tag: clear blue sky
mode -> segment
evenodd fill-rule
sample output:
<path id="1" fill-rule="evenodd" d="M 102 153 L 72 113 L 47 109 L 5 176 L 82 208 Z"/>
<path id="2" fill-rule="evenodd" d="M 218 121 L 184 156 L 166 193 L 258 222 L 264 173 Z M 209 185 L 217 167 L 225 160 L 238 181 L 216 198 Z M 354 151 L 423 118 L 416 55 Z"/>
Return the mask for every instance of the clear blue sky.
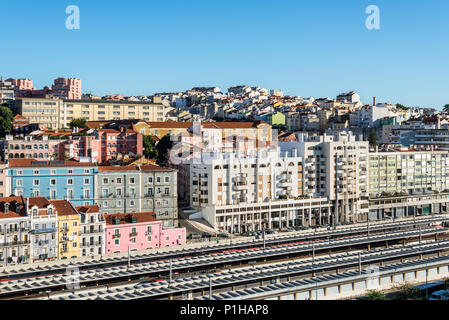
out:
<path id="1" fill-rule="evenodd" d="M 126 95 L 149 94 L 166 91 L 183 91 L 194 86 L 220 86 L 224 92 L 229 86 L 243 84 L 283 89 L 286 94 L 320 97 L 334 97 L 342 91 L 353 90 L 359 92 L 364 102 L 371 102 L 374 95 L 381 102 L 385 101 L 409 105 L 440 108 L 449 101 L 449 0 L 418 1 L 412 0 L 278 0 L 274 1 L 256 0 L 160 0 L 156 1 L 70 0 L 1 0 L 0 19 L 2 26 L 2 45 L 0 49 L 0 73 L 6 77 L 27 77 L 33 79 L 37 89 L 49 84 L 58 76 L 82 78 L 83 91 L 96 94 L 122 93 Z M 365 28 L 365 9 L 370 3 L 380 7 L 380 30 L 372 31 Z M 81 13 L 81 30 L 67 30 L 65 7 L 72 4 L 77 5 Z"/>

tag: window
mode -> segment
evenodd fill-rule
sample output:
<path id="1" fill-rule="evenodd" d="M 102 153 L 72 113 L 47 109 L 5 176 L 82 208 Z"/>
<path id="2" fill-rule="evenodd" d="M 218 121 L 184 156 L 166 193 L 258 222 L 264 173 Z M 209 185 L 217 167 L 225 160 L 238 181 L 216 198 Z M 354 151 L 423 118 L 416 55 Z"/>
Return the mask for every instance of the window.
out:
<path id="1" fill-rule="evenodd" d="M 39 175 L 39 170 L 35 170 L 37 169 L 33 170 L 33 174 L 35 175 Z"/>
<path id="2" fill-rule="evenodd" d="M 67 185 L 73 185 L 73 179 L 69 178 L 68 180 L 67 178 Z"/>
<path id="3" fill-rule="evenodd" d="M 169 188 L 165 188 L 165 195 L 169 195 L 170 193 L 170 189 Z"/>
<path id="4" fill-rule="evenodd" d="M 134 200 L 130 200 L 130 205 L 131 207 L 135 206 L 135 201 Z"/>
<path id="5" fill-rule="evenodd" d="M 16 171 L 17 175 L 23 175 L 23 170 L 18 170 Z"/>
<path id="6" fill-rule="evenodd" d="M 56 189 L 51 189 L 50 192 L 50 199 L 55 200 L 57 196 Z"/>
<path id="7" fill-rule="evenodd" d="M 33 179 L 33 186 L 39 186 L 40 184 L 40 183 L 39 179 Z"/>
<path id="8" fill-rule="evenodd" d="M 51 186 L 55 186 L 56 184 L 56 179 L 50 179 L 50 184 Z"/>
<path id="9" fill-rule="evenodd" d="M 108 184 L 109 182 L 108 178 L 103 178 L 103 184 Z"/>
<path id="10" fill-rule="evenodd" d="M 135 196 L 135 188 L 130 188 L 130 196 Z"/>
<path id="11" fill-rule="evenodd" d="M 116 194 L 117 196 L 121 196 L 122 194 L 122 189 L 118 188 L 120 189 L 116 189 Z"/>
<path id="12" fill-rule="evenodd" d="M 129 181 L 130 181 L 130 184 L 134 184 L 135 182 L 135 178 L 133 177 L 131 177 Z"/>
<path id="13" fill-rule="evenodd" d="M 50 172 L 51 175 L 55 175 L 56 174 L 56 170 L 55 169 L 51 169 Z"/>
<path id="14" fill-rule="evenodd" d="M 122 179 L 121 178 L 117 178 L 116 181 L 117 184 L 122 184 Z"/>
<path id="15" fill-rule="evenodd" d="M 87 174 L 89 174 L 89 169 L 84 169 L 84 173 Z"/>
<path id="16" fill-rule="evenodd" d="M 67 172 L 67 174 L 70 174 L 68 175 L 73 174 L 73 170 L 72 169 L 68 169 Z"/>
<path id="17" fill-rule="evenodd" d="M 116 247 L 117 246 L 119 245 L 119 239 L 115 239 L 114 243 Z"/>
<path id="18" fill-rule="evenodd" d="M 149 177 L 148 180 L 149 183 L 153 183 L 153 177 Z"/>
<path id="19" fill-rule="evenodd" d="M 89 178 L 85 178 L 84 181 L 84 185 L 89 185 L 90 183 L 90 179 Z"/>
<path id="20" fill-rule="evenodd" d="M 105 201 L 104 200 L 103 205 L 104 208 L 108 208 L 108 203 L 109 202 Z"/>
<path id="21" fill-rule="evenodd" d="M 148 188 L 148 194 L 149 196 L 153 196 L 153 188 Z"/>
<path id="22" fill-rule="evenodd" d="M 161 181 L 160 177 L 157 177 L 157 183 L 160 183 Z"/>
<path id="23" fill-rule="evenodd" d="M 165 182 L 168 183 L 169 183 L 169 177 L 165 177 Z"/>
<path id="24" fill-rule="evenodd" d="M 17 181 L 16 185 L 19 186 L 23 186 L 23 180 L 21 179 L 17 179 Z"/>
<path id="25" fill-rule="evenodd" d="M 73 199 L 73 189 L 67 189 L 67 198 L 68 200 Z"/>

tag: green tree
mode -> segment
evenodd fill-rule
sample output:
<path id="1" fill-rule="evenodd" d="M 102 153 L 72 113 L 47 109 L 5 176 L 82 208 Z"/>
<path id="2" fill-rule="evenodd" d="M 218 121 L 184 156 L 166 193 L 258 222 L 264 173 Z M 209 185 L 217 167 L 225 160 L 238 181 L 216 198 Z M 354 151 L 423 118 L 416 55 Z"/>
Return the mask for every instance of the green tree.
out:
<path id="1" fill-rule="evenodd" d="M 157 158 L 157 163 L 160 164 L 167 164 L 168 160 L 168 151 L 172 148 L 173 144 L 170 134 L 167 134 L 160 140 L 156 146 L 156 149 L 158 153 Z"/>
<path id="2" fill-rule="evenodd" d="M 5 106 L 0 106 L 0 136 L 1 138 L 5 137 L 7 133 L 10 133 L 12 129 L 13 115 L 11 109 Z"/>
<path id="3" fill-rule="evenodd" d="M 398 300 L 417 299 L 419 296 L 419 290 L 415 288 L 410 284 L 409 283 L 405 283 L 405 284 L 399 286 L 394 289 L 398 290 L 392 294 L 392 298 L 396 300 Z"/>
<path id="4" fill-rule="evenodd" d="M 155 140 L 150 136 L 143 136 L 143 142 L 144 152 L 144 156 L 148 159 L 157 159 L 158 157 L 158 151 L 155 146 L 156 144 Z"/>
<path id="5" fill-rule="evenodd" d="M 387 300 L 386 296 L 381 292 L 379 291 L 374 290 L 370 290 L 366 296 L 366 299 L 369 300 Z"/>
<path id="6" fill-rule="evenodd" d="M 368 140 L 370 145 L 372 146 L 376 146 L 378 143 L 376 130 L 375 129 L 371 129 L 371 132 L 370 130 Z"/>
<path id="7" fill-rule="evenodd" d="M 447 104 L 443 107 L 443 111 L 447 113 L 449 113 L 449 104 Z"/>
<path id="8" fill-rule="evenodd" d="M 396 104 L 396 108 L 398 109 L 407 110 L 410 108 L 401 104 Z"/>
<path id="9" fill-rule="evenodd" d="M 73 119 L 69 124 L 69 126 L 72 130 L 74 127 L 83 128 L 87 128 L 86 120 L 81 118 L 76 118 L 78 119 Z"/>

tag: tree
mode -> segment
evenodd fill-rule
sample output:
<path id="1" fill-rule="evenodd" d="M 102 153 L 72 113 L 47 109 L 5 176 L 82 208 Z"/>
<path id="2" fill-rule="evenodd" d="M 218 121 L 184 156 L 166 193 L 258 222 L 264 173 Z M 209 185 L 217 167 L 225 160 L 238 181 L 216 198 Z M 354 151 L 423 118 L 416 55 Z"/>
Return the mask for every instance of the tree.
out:
<path id="1" fill-rule="evenodd" d="M 369 300 L 387 300 L 386 296 L 381 292 L 379 291 L 374 290 L 370 290 L 366 296 L 366 299 Z"/>
<path id="2" fill-rule="evenodd" d="M 74 127 L 83 128 L 87 128 L 86 120 L 81 118 L 76 118 L 78 119 L 73 119 L 69 124 L 69 126 L 72 130 Z"/>
<path id="3" fill-rule="evenodd" d="M 410 108 L 401 104 L 396 104 L 396 108 L 398 109 L 407 110 Z"/>
<path id="4" fill-rule="evenodd" d="M 397 291 L 393 293 L 393 299 L 398 300 L 416 299 L 419 298 L 419 290 L 408 283 L 404 283 L 404 284 L 399 286 L 395 288 Z"/>
<path id="5" fill-rule="evenodd" d="M 370 133 L 369 134 L 368 140 L 370 145 L 372 146 L 376 146 L 378 143 L 376 130 L 375 129 L 371 129 Z"/>
<path id="6" fill-rule="evenodd" d="M 171 135 L 167 134 L 160 140 L 156 146 L 156 149 L 158 153 L 157 158 L 157 163 L 160 164 L 167 164 L 168 156 L 168 151 L 172 148 L 173 144 L 171 140 Z"/>
<path id="7" fill-rule="evenodd" d="M 449 113 L 449 104 L 447 104 L 443 107 L 443 111 L 447 113 Z"/>
<path id="8" fill-rule="evenodd" d="M 156 144 L 155 140 L 150 136 L 143 136 L 143 142 L 144 152 L 143 152 L 145 157 L 149 159 L 157 159 L 158 157 L 158 151 L 155 146 Z"/>
<path id="9" fill-rule="evenodd" d="M 13 115 L 13 114 L 10 108 L 4 106 L 0 106 L 0 136 L 1 138 L 5 137 L 7 133 L 10 133 L 12 129 Z"/>

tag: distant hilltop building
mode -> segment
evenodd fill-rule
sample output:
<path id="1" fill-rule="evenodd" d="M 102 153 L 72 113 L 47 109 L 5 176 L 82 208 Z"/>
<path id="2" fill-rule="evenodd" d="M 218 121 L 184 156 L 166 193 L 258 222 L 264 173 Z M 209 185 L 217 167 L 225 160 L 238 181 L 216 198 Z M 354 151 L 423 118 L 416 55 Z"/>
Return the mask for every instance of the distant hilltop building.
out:
<path id="1" fill-rule="evenodd" d="M 352 92 L 343 93 L 337 96 L 336 100 L 349 103 L 355 103 L 360 102 L 360 96 L 356 93 L 354 91 L 350 91 Z"/>
<path id="2" fill-rule="evenodd" d="M 6 80 L 12 83 L 14 87 L 15 98 L 44 98 L 48 95 L 52 95 L 59 98 L 64 99 L 82 99 L 81 86 L 81 80 L 76 78 L 58 78 L 54 80 L 54 83 L 51 88 L 46 86 L 42 89 L 38 90 L 33 87 L 33 80 L 29 79 L 15 79 L 11 78 Z"/>

